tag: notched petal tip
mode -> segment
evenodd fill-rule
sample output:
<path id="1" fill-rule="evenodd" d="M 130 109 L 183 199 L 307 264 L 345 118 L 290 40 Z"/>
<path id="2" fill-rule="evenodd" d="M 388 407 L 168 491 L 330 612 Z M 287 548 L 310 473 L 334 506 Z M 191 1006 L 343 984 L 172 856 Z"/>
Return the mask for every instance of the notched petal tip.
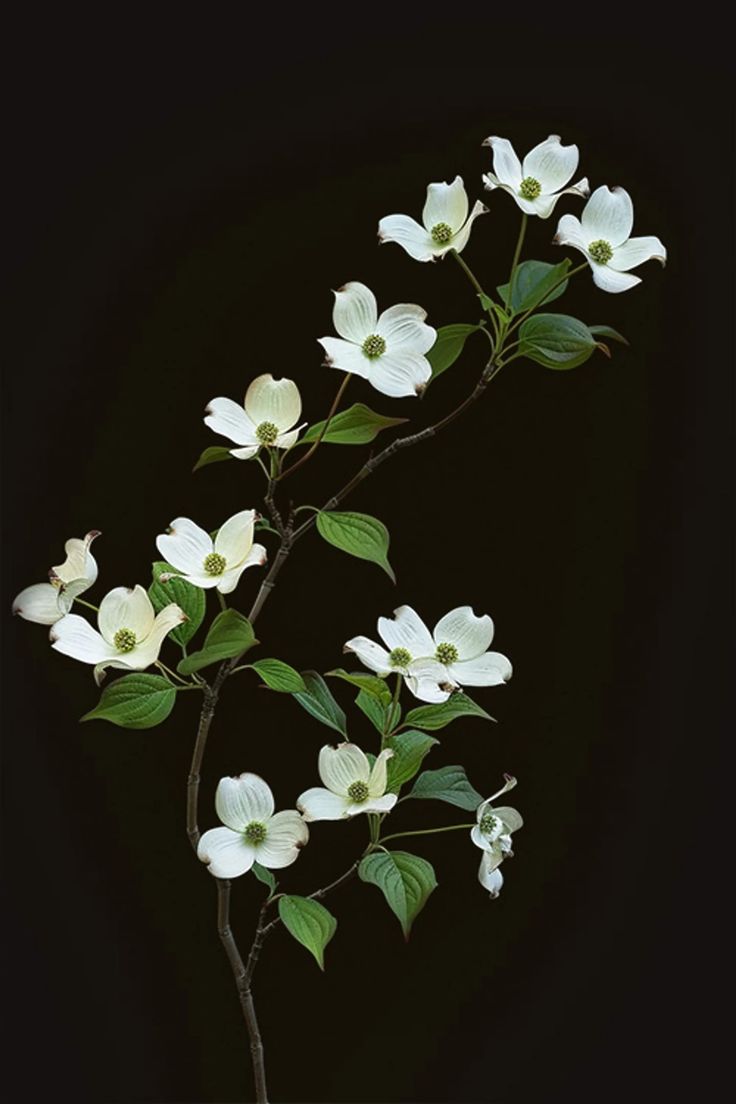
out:
<path id="1" fill-rule="evenodd" d="M 517 784 L 517 778 L 509 773 L 505 772 L 504 771 L 503 776 L 506 785 L 509 789 L 515 787 Z"/>
<path id="2" fill-rule="evenodd" d="M 101 531 L 95 530 L 90 530 L 85 536 L 85 541 L 89 544 L 98 537 L 102 535 Z"/>

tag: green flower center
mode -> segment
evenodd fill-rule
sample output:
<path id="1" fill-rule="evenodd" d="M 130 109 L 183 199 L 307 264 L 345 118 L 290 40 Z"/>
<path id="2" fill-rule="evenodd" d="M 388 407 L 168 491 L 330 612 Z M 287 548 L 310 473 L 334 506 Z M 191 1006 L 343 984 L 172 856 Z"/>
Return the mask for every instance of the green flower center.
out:
<path id="1" fill-rule="evenodd" d="M 355 781 L 348 788 L 347 793 L 353 802 L 358 803 L 365 802 L 369 796 L 369 792 L 368 785 L 362 781 Z"/>
<path id="2" fill-rule="evenodd" d="M 453 235 L 453 230 L 446 222 L 440 222 L 432 227 L 431 232 L 431 236 L 435 243 L 439 245 L 445 245 L 450 241 Z"/>
<path id="3" fill-rule="evenodd" d="M 205 572 L 212 576 L 217 576 L 222 575 L 226 567 L 226 559 L 220 553 L 212 552 L 206 556 L 203 565 Z"/>
<path id="4" fill-rule="evenodd" d="M 266 421 L 259 424 L 254 433 L 262 445 L 269 446 L 273 445 L 279 435 L 279 429 L 274 423 Z"/>
<path id="5" fill-rule="evenodd" d="M 437 645 L 436 654 L 436 659 L 441 663 L 447 665 L 454 663 L 459 659 L 459 653 L 457 648 L 453 643 L 444 642 Z"/>
<path id="6" fill-rule="evenodd" d="M 482 817 L 479 826 L 482 834 L 489 836 L 493 833 L 497 825 L 497 818 L 492 812 L 485 812 Z"/>
<path id="7" fill-rule="evenodd" d="M 605 264 L 609 262 L 613 255 L 613 250 L 608 241 L 601 239 L 590 243 L 588 247 L 588 251 L 593 260 L 597 263 L 601 264 Z"/>
<path id="8" fill-rule="evenodd" d="M 362 350 L 366 356 L 372 359 L 377 358 L 386 352 L 386 343 L 384 337 L 374 334 L 369 336 L 363 341 Z"/>
<path id="9" fill-rule="evenodd" d="M 519 191 L 520 196 L 528 200 L 536 199 L 541 193 L 542 187 L 539 181 L 532 177 L 526 177 L 520 182 Z"/>
<path id="10" fill-rule="evenodd" d="M 113 638 L 113 642 L 116 649 L 122 653 L 129 653 L 135 648 L 137 641 L 136 634 L 130 629 L 123 627 L 116 632 Z"/>
<path id="11" fill-rule="evenodd" d="M 406 667 L 412 662 L 412 657 L 409 651 L 402 647 L 397 647 L 390 652 L 389 657 L 389 661 L 392 667 Z"/>
<path id="12" fill-rule="evenodd" d="M 266 826 L 261 822 L 253 821 L 246 826 L 243 833 L 247 841 L 251 844 L 256 845 L 262 843 L 266 839 L 267 831 Z"/>

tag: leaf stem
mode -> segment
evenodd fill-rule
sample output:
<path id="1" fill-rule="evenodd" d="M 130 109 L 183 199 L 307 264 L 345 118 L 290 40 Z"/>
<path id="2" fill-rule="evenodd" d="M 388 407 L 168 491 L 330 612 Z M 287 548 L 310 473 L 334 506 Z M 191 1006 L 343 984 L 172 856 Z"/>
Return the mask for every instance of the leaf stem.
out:
<path id="1" fill-rule="evenodd" d="M 567 272 L 566 274 L 553 284 L 546 294 L 542 301 L 526 311 L 509 326 L 505 336 L 509 336 L 539 307 L 549 300 L 550 294 L 557 288 L 575 275 L 588 268 L 587 261 L 583 263 Z"/>
<path id="2" fill-rule="evenodd" d="M 309 460 L 319 447 L 339 406 L 340 402 L 351 379 L 351 373 L 347 373 L 344 378 L 336 394 L 322 428 L 317 438 L 305 454 L 283 472 L 278 478 L 282 480 L 295 471 Z"/>
<path id="3" fill-rule="evenodd" d="M 73 601 L 94 611 L 99 613 L 99 607 L 79 597 L 74 597 Z"/>
<path id="4" fill-rule="evenodd" d="M 433 834 L 462 829 L 469 829 L 474 827 L 474 823 L 459 824 L 434 828 L 401 832 L 382 837 L 377 842 L 380 844 L 384 844 L 389 840 L 413 836 Z"/>

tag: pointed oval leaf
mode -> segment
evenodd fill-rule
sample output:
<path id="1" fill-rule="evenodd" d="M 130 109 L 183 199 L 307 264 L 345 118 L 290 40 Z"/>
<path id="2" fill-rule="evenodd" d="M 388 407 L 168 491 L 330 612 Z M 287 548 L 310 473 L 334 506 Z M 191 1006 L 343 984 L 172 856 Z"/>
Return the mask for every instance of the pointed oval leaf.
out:
<path id="1" fill-rule="evenodd" d="M 281 692 L 294 693 L 306 691 L 306 686 L 300 673 L 289 665 L 277 659 L 269 658 L 254 662 L 251 666 L 259 675 L 263 681 L 270 689 Z"/>
<path id="2" fill-rule="evenodd" d="M 96 707 L 82 717 L 82 722 L 94 719 L 106 720 L 121 727 L 133 729 L 148 729 L 162 723 L 170 714 L 175 704 L 176 690 L 169 681 L 161 676 L 140 673 L 136 673 L 119 678 L 104 690 Z"/>
<path id="3" fill-rule="evenodd" d="M 268 887 L 269 891 L 269 898 L 275 892 L 277 884 L 274 876 L 270 870 L 257 862 L 254 862 L 251 870 L 254 876 L 262 883 Z"/>
<path id="4" fill-rule="evenodd" d="M 388 417 L 377 413 L 364 404 L 358 403 L 330 418 L 328 430 L 320 440 L 324 443 L 358 445 L 373 441 L 380 431 L 407 422 L 407 418 Z M 326 421 L 322 421 L 310 427 L 297 444 L 308 444 L 318 440 Z"/>
<path id="5" fill-rule="evenodd" d="M 596 325 L 588 327 L 591 333 L 595 336 L 607 337 L 608 339 L 616 341 L 625 345 L 629 345 L 628 340 L 621 334 L 612 327 L 605 325 Z"/>
<path id="6" fill-rule="evenodd" d="M 316 523 L 320 535 L 330 544 L 353 556 L 376 563 L 387 573 L 395 584 L 396 578 L 387 557 L 390 537 L 386 526 L 377 519 L 365 514 L 349 512 L 321 511 L 317 514 Z"/>
<path id="7" fill-rule="evenodd" d="M 432 865 L 422 858 L 402 851 L 375 852 L 365 857 L 361 862 L 358 872 L 362 880 L 381 889 L 389 906 L 399 920 L 405 937 L 408 941 L 412 923 L 437 885 L 435 874 Z"/>
<path id="8" fill-rule="evenodd" d="M 462 766 L 452 765 L 433 770 L 424 771 L 418 778 L 407 797 L 414 798 L 439 800 L 468 811 L 475 811 L 484 799 L 471 785 Z"/>
<path id="9" fill-rule="evenodd" d="M 321 970 L 324 970 L 324 949 L 333 936 L 337 926 L 337 919 L 323 906 L 310 898 L 288 895 L 279 899 L 279 915 L 286 928 L 294 938 L 313 954 Z"/>
<path id="10" fill-rule="evenodd" d="M 214 446 L 204 449 L 192 470 L 193 472 L 205 466 L 218 462 L 226 460 L 235 459 L 228 448 L 221 446 Z"/>
<path id="11" fill-rule="evenodd" d="M 571 264 L 568 258 L 555 265 L 544 262 L 532 260 L 524 261 L 518 266 L 514 278 L 512 313 L 517 314 L 533 309 L 543 303 L 552 302 L 564 293 L 568 285 L 568 280 L 558 283 L 565 276 Z M 504 304 L 508 307 L 508 299 L 509 283 L 496 288 Z"/>
<path id="12" fill-rule="evenodd" d="M 173 602 L 177 603 L 189 619 L 179 625 L 167 635 L 182 647 L 191 640 L 203 621 L 206 609 L 206 601 L 203 589 L 195 586 L 183 579 L 175 569 L 164 561 L 153 562 L 152 569 L 153 581 L 149 587 L 148 594 L 157 615 L 166 606 Z M 161 573 L 170 573 L 172 577 L 165 582 L 161 582 L 160 577 Z"/>
<path id="13" fill-rule="evenodd" d="M 413 778 L 418 771 L 424 758 L 434 745 L 440 742 L 435 738 L 417 730 L 410 730 L 396 734 L 385 741 L 385 747 L 390 748 L 395 754 L 387 761 L 387 791 L 395 793 L 399 792 L 401 785 Z"/>
<path id="14" fill-rule="evenodd" d="M 320 674 L 313 671 L 304 671 L 301 675 L 306 688 L 304 692 L 294 692 L 294 698 L 309 714 L 322 723 L 338 732 L 347 740 L 346 716 L 336 701 Z"/>
<path id="15" fill-rule="evenodd" d="M 570 316 L 558 314 L 538 314 L 526 319 L 519 329 L 519 352 L 545 367 L 560 370 L 567 370 L 578 366 L 587 361 L 599 343 L 586 325 L 579 320 Z"/>
<path id="16" fill-rule="evenodd" d="M 374 675 L 370 675 L 363 672 L 348 672 L 341 668 L 326 672 L 327 677 L 337 677 L 357 687 L 383 703 L 388 703 L 391 699 L 391 693 L 388 688 L 385 680 Z"/>
<path id="17" fill-rule="evenodd" d="M 473 716 L 492 721 L 496 720 L 485 711 L 463 692 L 459 692 L 451 695 L 449 699 L 443 703 L 419 707 L 412 710 L 406 715 L 406 724 L 428 731 L 434 731 L 444 727 L 459 717 L 468 716 Z"/>
<path id="18" fill-rule="evenodd" d="M 432 369 L 432 374 L 430 382 L 454 364 L 463 351 L 466 340 L 473 333 L 481 329 L 480 325 L 464 324 L 452 324 L 440 328 L 437 332 L 437 338 L 435 343 L 426 355 Z"/>
<path id="19" fill-rule="evenodd" d="M 241 655 L 257 643 L 251 624 L 242 614 L 232 609 L 227 609 L 219 614 L 213 621 L 205 639 L 202 649 L 183 659 L 179 662 L 177 669 L 180 674 L 187 675 L 197 671 L 204 667 Z"/>
<path id="20" fill-rule="evenodd" d="M 354 701 L 358 707 L 371 722 L 381 735 L 392 731 L 398 724 L 401 718 L 401 708 L 398 702 L 390 701 L 385 703 L 361 690 Z"/>

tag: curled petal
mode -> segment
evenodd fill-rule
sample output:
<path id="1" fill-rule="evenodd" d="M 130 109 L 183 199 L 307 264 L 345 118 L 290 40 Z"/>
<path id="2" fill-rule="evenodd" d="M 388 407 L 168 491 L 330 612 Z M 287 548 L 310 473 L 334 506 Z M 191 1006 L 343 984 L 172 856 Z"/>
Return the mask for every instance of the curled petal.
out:
<path id="1" fill-rule="evenodd" d="M 120 655 L 83 617 L 73 614 L 68 614 L 57 621 L 50 631 L 50 640 L 54 649 L 81 662 L 95 664 L 116 659 Z"/>
<path id="2" fill-rule="evenodd" d="M 140 670 L 144 669 L 154 663 L 157 659 L 164 640 L 170 631 L 187 619 L 180 607 L 175 603 L 171 603 L 159 612 L 148 635 L 129 654 L 120 656 L 121 660 L 128 661 L 125 665 Z"/>
<path id="3" fill-rule="evenodd" d="M 64 615 L 65 611 L 60 605 L 60 589 L 49 583 L 39 583 L 26 588 L 17 595 L 12 606 L 12 613 L 32 622 L 47 625 L 51 625 L 58 621 Z"/>
<path id="4" fill-rule="evenodd" d="M 368 787 L 370 798 L 376 798 L 381 797 L 385 794 L 387 783 L 387 773 L 386 764 L 388 759 L 393 757 L 394 752 L 390 749 L 384 749 L 377 757 L 370 772 L 370 776 L 368 780 Z"/>
<path id="5" fill-rule="evenodd" d="M 628 290 L 642 282 L 640 277 L 617 271 L 607 264 L 598 264 L 591 261 L 591 268 L 594 283 L 603 290 L 612 293 L 618 293 Z"/>
<path id="6" fill-rule="evenodd" d="M 572 194 L 582 197 L 586 197 L 589 191 L 587 179 L 585 177 L 575 185 L 565 189 L 554 195 L 541 195 L 532 201 L 523 201 L 521 197 L 517 197 L 520 206 L 524 203 L 528 205 L 527 213 L 532 213 L 543 219 L 550 217 L 559 199 L 566 194 Z"/>
<path id="7" fill-rule="evenodd" d="M 399 214 L 383 217 L 379 223 L 379 238 L 381 242 L 395 242 L 403 247 L 412 258 L 418 261 L 425 262 L 434 260 L 437 252 L 437 247 L 429 232 L 413 219 L 408 216 Z"/>
<path id="8" fill-rule="evenodd" d="M 258 452 L 261 444 L 253 446 L 248 446 L 230 450 L 230 453 L 234 458 L 246 460 L 253 458 Z"/>
<path id="9" fill-rule="evenodd" d="M 275 805 L 271 789 L 261 777 L 253 773 L 246 772 L 237 777 L 226 777 L 221 779 L 216 790 L 215 806 L 218 817 L 229 828 L 235 831 L 243 831 L 251 821 L 265 822 L 273 815 Z"/>
<path id="10" fill-rule="evenodd" d="M 507 834 L 510 834 L 520 829 L 523 825 L 523 819 L 517 810 L 512 807 L 501 806 L 493 808 L 492 812 L 502 821 Z"/>
<path id="11" fill-rule="evenodd" d="M 579 220 L 571 214 L 565 214 L 560 218 L 554 240 L 555 244 L 571 246 L 579 250 L 589 259 L 588 246 L 589 241 Z"/>
<path id="12" fill-rule="evenodd" d="M 660 240 L 652 235 L 638 238 L 632 238 L 615 248 L 611 259 L 608 263 L 610 267 L 619 272 L 625 272 L 651 259 L 657 259 L 663 266 L 666 262 L 667 256 L 666 249 Z"/>
<path id="13" fill-rule="evenodd" d="M 326 354 L 325 365 L 368 379 L 371 363 L 370 359 L 363 352 L 361 346 L 338 338 L 325 337 L 318 339 Z"/>
<path id="14" fill-rule="evenodd" d="M 225 437 L 239 446 L 260 446 L 255 434 L 255 426 L 241 405 L 226 397 L 217 397 L 207 405 L 204 420 L 205 424 L 216 433 Z"/>
<path id="15" fill-rule="evenodd" d="M 477 217 L 488 212 L 486 206 L 479 201 L 476 201 L 471 212 L 470 216 L 462 228 L 458 230 L 447 247 L 442 250 L 443 253 L 451 248 L 458 253 L 462 252 L 468 242 L 473 223 Z"/>
<path id="16" fill-rule="evenodd" d="M 500 870 L 497 866 L 492 864 L 493 857 L 486 853 L 482 857 L 478 874 L 478 878 L 481 884 L 490 894 L 491 898 L 497 898 L 503 885 L 503 876 Z"/>
<path id="17" fill-rule="evenodd" d="M 200 839 L 197 851 L 199 859 L 208 864 L 210 873 L 221 879 L 229 879 L 237 877 L 250 870 L 256 858 L 255 848 L 241 834 L 226 827 L 220 827 L 205 832 Z"/>
<path id="18" fill-rule="evenodd" d="M 500 685 L 508 681 L 512 675 L 512 666 L 508 658 L 500 653 L 490 651 L 472 659 L 457 662 L 449 666 L 449 674 L 462 686 L 485 686 Z"/>
<path id="19" fill-rule="evenodd" d="M 506 139 L 492 136 L 486 139 L 483 144 L 491 147 L 493 154 L 493 161 L 494 173 L 487 175 L 494 179 L 494 186 L 506 185 L 516 193 L 522 180 L 522 167 L 518 157 L 510 141 Z"/>
<path id="20" fill-rule="evenodd" d="M 244 571 L 248 568 L 265 564 L 267 559 L 267 550 L 262 544 L 254 543 L 250 551 L 243 562 L 231 569 L 224 572 L 222 576 L 214 577 L 213 584 L 208 584 L 206 580 L 202 582 L 189 578 L 195 585 L 199 585 L 206 589 L 210 585 L 216 585 L 219 592 L 223 594 L 231 593 L 236 587 Z"/>
<path id="21" fill-rule="evenodd" d="M 375 295 L 367 286 L 354 280 L 346 284 L 335 293 L 335 302 L 333 310 L 333 323 L 338 334 L 345 340 L 361 345 L 368 336 L 376 333 L 378 313 Z"/>
<path id="22" fill-rule="evenodd" d="M 348 798 L 321 787 L 313 787 L 302 793 L 296 803 L 305 821 L 309 822 L 321 820 L 335 820 L 344 819 L 347 815 L 347 808 L 350 803 Z"/>
<path id="23" fill-rule="evenodd" d="M 226 520 L 220 528 L 214 542 L 214 551 L 224 558 L 228 568 L 234 568 L 244 562 L 253 545 L 254 527 L 257 512 L 253 510 L 243 510 Z"/>
<path id="24" fill-rule="evenodd" d="M 302 404 L 299 389 L 291 379 L 275 379 L 268 373 L 258 377 L 249 385 L 245 398 L 245 412 L 256 427 L 263 422 L 271 422 L 283 433 L 295 425 L 301 416 Z M 237 443 L 246 444 L 251 442 L 245 440 Z"/>
<path id="25" fill-rule="evenodd" d="M 399 799 L 397 794 L 391 793 L 376 797 L 369 797 L 366 801 L 358 803 L 348 801 L 344 816 L 353 816 L 362 813 L 369 813 L 373 812 L 378 813 L 387 812 L 391 810 Z"/>
<path id="26" fill-rule="evenodd" d="M 343 647 L 344 652 L 353 652 L 365 666 L 379 675 L 386 675 L 393 670 L 389 657 L 389 653 L 379 645 L 363 636 L 358 636 L 348 641 Z"/>
<path id="27" fill-rule="evenodd" d="M 83 539 L 71 538 L 65 544 L 66 559 L 63 564 L 52 567 L 49 573 L 51 577 L 58 579 L 65 585 L 85 581 L 85 585 L 77 588 L 76 593 L 81 594 L 97 580 L 98 568 L 95 560 L 90 551 L 91 543 L 100 535 L 99 531 L 92 530 Z"/>

